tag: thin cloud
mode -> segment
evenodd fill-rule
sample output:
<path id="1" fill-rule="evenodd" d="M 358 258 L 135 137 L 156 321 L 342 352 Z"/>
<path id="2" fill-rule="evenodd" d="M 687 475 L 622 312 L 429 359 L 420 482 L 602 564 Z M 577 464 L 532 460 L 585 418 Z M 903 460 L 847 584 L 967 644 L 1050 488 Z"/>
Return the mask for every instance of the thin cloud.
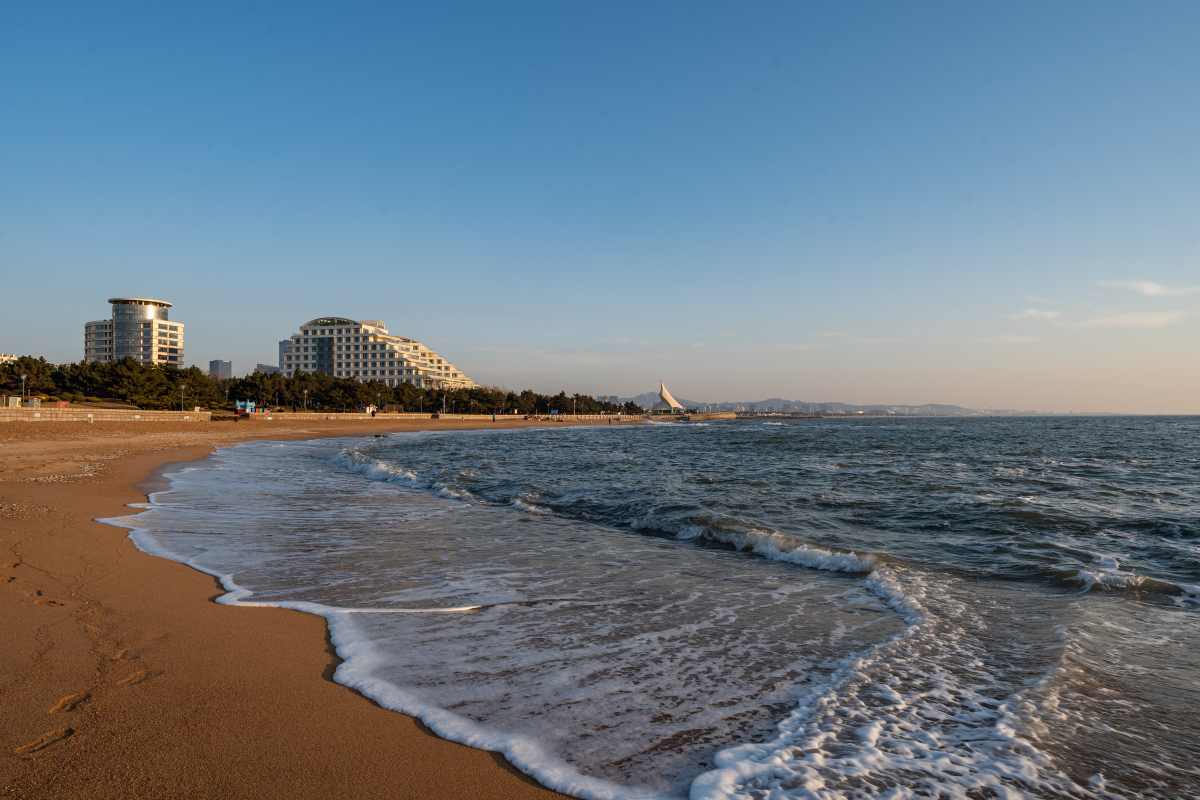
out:
<path id="1" fill-rule="evenodd" d="M 1060 312 L 1056 311 L 1033 309 L 1024 309 L 1020 314 L 1010 315 L 1014 319 L 1024 319 L 1028 318 L 1052 320 L 1060 316 Z"/>
<path id="2" fill-rule="evenodd" d="M 1186 311 L 1172 311 L 1125 313 L 1078 322 L 1074 327 L 1083 328 L 1101 327 L 1106 328 L 1160 328 L 1184 318 Z"/>
<path id="3" fill-rule="evenodd" d="M 1021 335 L 1002 335 L 1002 336 L 979 339 L 980 342 L 996 344 L 1027 344 L 1040 341 L 1042 337 Z"/>
<path id="4" fill-rule="evenodd" d="M 1124 289 L 1137 292 L 1145 296 L 1179 296 L 1192 294 L 1200 291 L 1200 286 L 1192 287 L 1167 287 L 1150 281 L 1130 281 L 1118 280 L 1116 281 L 1100 281 L 1098 285 L 1110 288 Z"/>

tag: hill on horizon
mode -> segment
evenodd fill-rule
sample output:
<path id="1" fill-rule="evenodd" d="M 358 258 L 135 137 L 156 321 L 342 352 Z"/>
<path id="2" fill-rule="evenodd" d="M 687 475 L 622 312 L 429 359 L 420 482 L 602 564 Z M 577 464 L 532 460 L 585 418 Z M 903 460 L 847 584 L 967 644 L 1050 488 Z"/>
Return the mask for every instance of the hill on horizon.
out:
<path id="1" fill-rule="evenodd" d="M 819 409 L 847 411 L 891 411 L 922 414 L 964 414 L 973 413 L 974 409 L 947 404 L 930 403 L 919 405 L 885 404 L 857 405 L 827 401 L 822 402 L 791 400 L 777 397 L 754 401 L 729 401 L 713 403 L 676 397 L 679 403 L 689 409 L 713 404 L 724 410 L 733 410 L 737 407 L 747 408 L 754 405 L 758 410 L 779 409 L 787 405 L 798 411 Z M 619 398 L 622 403 L 632 401 L 644 408 L 649 409 L 659 402 L 658 392 L 647 392 L 637 396 Z"/>

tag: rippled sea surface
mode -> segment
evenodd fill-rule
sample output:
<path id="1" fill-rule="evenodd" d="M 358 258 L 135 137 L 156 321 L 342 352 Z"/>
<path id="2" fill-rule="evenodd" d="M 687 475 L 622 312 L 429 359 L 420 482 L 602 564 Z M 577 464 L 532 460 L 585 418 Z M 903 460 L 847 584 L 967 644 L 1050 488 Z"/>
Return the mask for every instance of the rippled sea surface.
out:
<path id="1" fill-rule="evenodd" d="M 1200 798 L 1200 419 L 1160 417 L 751 421 L 414 434 L 242 445 L 180 470 L 144 513 L 121 520 L 141 547 L 220 576 L 230 591 L 222 602 L 289 606 L 324 615 L 343 660 L 335 678 L 390 708 L 419 716 L 444 737 L 496 751 L 547 785 L 580 797 L 809 798 Z"/>

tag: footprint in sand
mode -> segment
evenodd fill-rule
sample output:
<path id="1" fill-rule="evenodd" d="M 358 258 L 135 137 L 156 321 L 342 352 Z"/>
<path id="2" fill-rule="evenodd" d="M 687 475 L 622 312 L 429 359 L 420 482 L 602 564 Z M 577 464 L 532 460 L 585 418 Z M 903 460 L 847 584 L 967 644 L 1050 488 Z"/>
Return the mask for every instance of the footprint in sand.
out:
<path id="1" fill-rule="evenodd" d="M 38 596 L 42 596 L 42 591 L 38 590 L 27 590 L 24 594 L 31 597 Z"/>
<path id="2" fill-rule="evenodd" d="M 151 679 L 163 674 L 162 671 L 144 670 L 133 674 L 126 678 L 117 682 L 120 684 L 137 684 Z"/>
<path id="3" fill-rule="evenodd" d="M 4 576 L 0 578 L 0 583 L 6 583 L 14 581 L 16 577 L 10 576 Z"/>
<path id="4" fill-rule="evenodd" d="M 20 565 L 20 562 L 14 562 L 12 563 L 8 563 L 4 565 L 7 568 L 14 568 Z"/>
<path id="5" fill-rule="evenodd" d="M 42 599 L 40 600 L 34 600 L 35 604 L 38 604 L 52 606 L 64 606 L 65 604 L 59 601 L 46 599 Z"/>
<path id="6" fill-rule="evenodd" d="M 77 706 L 89 698 L 90 694 L 86 692 L 81 692 L 64 697 L 54 708 L 50 709 L 50 713 L 71 711 Z"/>
<path id="7" fill-rule="evenodd" d="M 118 661 L 130 661 L 138 659 L 138 653 L 133 648 L 128 648 L 120 651 L 110 658 L 111 660 Z"/>
<path id="8" fill-rule="evenodd" d="M 72 735 L 75 732 L 70 728 L 64 728 L 45 733 L 35 741 L 17 748 L 14 752 L 21 755 L 35 752 L 45 748 Z"/>

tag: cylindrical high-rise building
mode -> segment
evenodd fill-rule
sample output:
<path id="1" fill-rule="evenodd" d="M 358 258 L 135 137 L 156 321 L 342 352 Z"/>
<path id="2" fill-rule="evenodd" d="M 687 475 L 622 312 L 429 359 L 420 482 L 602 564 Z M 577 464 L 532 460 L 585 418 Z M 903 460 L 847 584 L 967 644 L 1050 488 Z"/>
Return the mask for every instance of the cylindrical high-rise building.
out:
<path id="1" fill-rule="evenodd" d="M 111 361 L 128 356 L 144 364 L 158 363 L 182 366 L 184 349 L 183 323 L 169 321 L 168 309 L 172 306 L 166 302 L 141 298 L 116 298 L 108 300 L 112 305 L 112 319 L 85 323 L 85 361 Z"/>

